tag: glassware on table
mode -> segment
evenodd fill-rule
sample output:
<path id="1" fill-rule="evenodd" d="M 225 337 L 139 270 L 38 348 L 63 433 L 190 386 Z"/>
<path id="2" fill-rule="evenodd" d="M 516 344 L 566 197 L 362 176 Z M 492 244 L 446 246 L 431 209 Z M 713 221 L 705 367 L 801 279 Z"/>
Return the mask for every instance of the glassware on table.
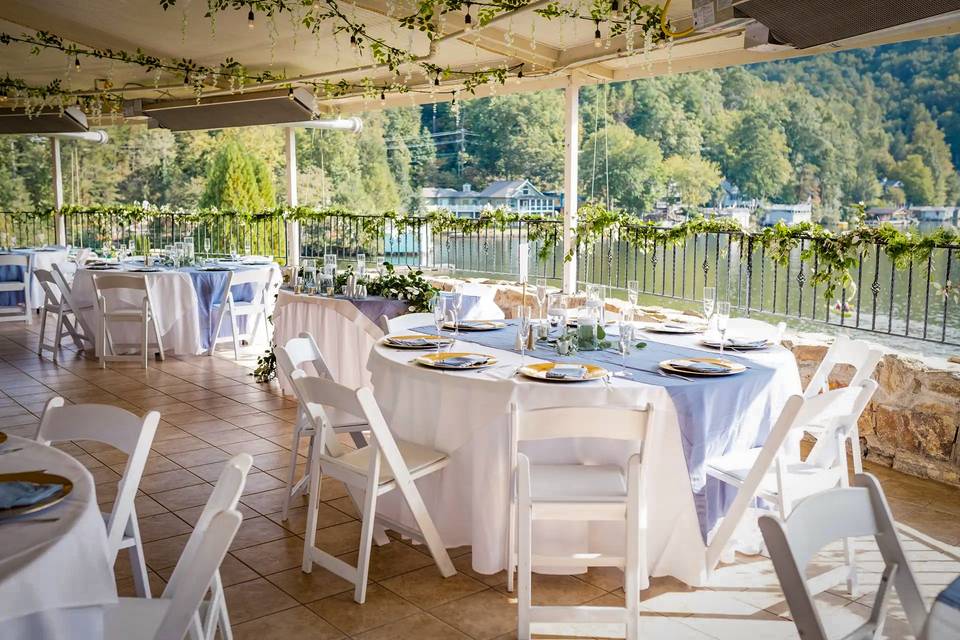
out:
<path id="1" fill-rule="evenodd" d="M 244 256 L 252 256 L 252 243 L 251 238 L 247 235 L 244 240 Z"/>
<path id="2" fill-rule="evenodd" d="M 203 240 L 203 247 L 205 255 L 209 256 L 211 249 L 211 240 L 209 236 L 205 236 Z"/>
<path id="3" fill-rule="evenodd" d="M 183 243 L 185 251 L 185 259 L 187 263 L 192 265 L 195 261 L 196 254 L 195 247 L 194 238 L 191 236 L 185 237 Z"/>
<path id="4" fill-rule="evenodd" d="M 365 277 L 366 269 L 366 253 L 356 253 L 356 274 L 359 279 Z"/>
<path id="5" fill-rule="evenodd" d="M 336 254 L 324 254 L 323 262 L 323 266 L 325 271 L 329 269 L 335 271 L 337 267 L 337 258 Z"/>
<path id="6" fill-rule="evenodd" d="M 639 300 L 639 280 L 629 280 L 627 284 L 627 295 L 628 301 L 631 307 L 635 307 Z"/>
<path id="7" fill-rule="evenodd" d="M 239 259 L 239 256 L 237 248 L 237 243 L 235 238 L 231 238 L 230 245 L 230 260 L 236 263 Z"/>
<path id="8" fill-rule="evenodd" d="M 716 304 L 717 327 L 720 333 L 720 352 L 723 353 L 724 349 L 725 337 L 728 326 L 731 308 L 730 302 L 726 301 L 721 301 Z"/>
<path id="9" fill-rule="evenodd" d="M 598 341 L 598 326 L 601 319 L 600 310 L 595 301 L 588 301 L 587 305 L 578 310 L 577 331 L 579 347 L 586 350 L 596 350 Z"/>
<path id="10" fill-rule="evenodd" d="M 521 367 L 524 363 L 526 347 L 529 339 L 531 327 L 531 307 L 526 305 L 516 306 L 515 316 L 518 320 L 518 333 L 520 340 Z"/>
<path id="11" fill-rule="evenodd" d="M 621 357 L 621 373 L 626 375 L 626 359 L 629 354 L 634 338 L 634 327 L 629 321 L 624 320 L 620 322 L 619 331 L 619 345 Z"/>
<path id="12" fill-rule="evenodd" d="M 305 259 L 302 261 L 303 277 L 303 286 L 304 290 L 309 296 L 316 292 L 317 285 L 316 276 L 316 264 L 314 259 Z"/>
<path id="13" fill-rule="evenodd" d="M 130 257 L 136 255 L 136 245 L 135 240 L 132 238 L 128 240 L 127 247 L 127 252 Z"/>
<path id="14" fill-rule="evenodd" d="M 447 321 L 447 312 L 448 298 L 441 295 L 435 295 L 431 301 L 431 305 L 438 337 L 442 337 L 443 324 Z M 441 341 L 438 340 L 437 347 L 437 353 L 439 354 L 441 350 Z"/>
<path id="15" fill-rule="evenodd" d="M 538 303 L 538 319 L 544 319 L 545 313 L 545 307 L 547 300 L 547 279 L 542 277 L 536 279 L 536 296 Z"/>
<path id="16" fill-rule="evenodd" d="M 703 289 L 702 306 L 704 314 L 708 324 L 708 326 L 713 315 L 716 302 L 716 287 L 704 287 Z"/>
<path id="17" fill-rule="evenodd" d="M 553 293 L 548 296 L 547 313 L 549 324 L 552 326 L 562 325 L 565 321 L 566 311 L 566 296 L 561 293 Z"/>

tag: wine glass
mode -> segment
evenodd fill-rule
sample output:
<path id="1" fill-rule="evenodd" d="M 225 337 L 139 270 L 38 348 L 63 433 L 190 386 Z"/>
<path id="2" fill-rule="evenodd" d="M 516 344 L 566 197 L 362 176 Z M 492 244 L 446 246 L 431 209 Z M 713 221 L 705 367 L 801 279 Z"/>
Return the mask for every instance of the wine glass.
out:
<path id="1" fill-rule="evenodd" d="M 627 284 L 627 291 L 628 301 L 632 307 L 636 306 L 638 302 L 639 298 L 639 281 L 635 280 L 629 280 Z"/>
<path id="2" fill-rule="evenodd" d="M 704 287 L 702 301 L 703 311 L 709 325 L 709 323 L 713 314 L 716 298 L 716 287 Z"/>
<path id="3" fill-rule="evenodd" d="M 463 303 L 463 289 L 461 284 L 455 285 L 450 298 L 452 305 L 454 319 L 455 337 L 459 339 L 459 325 Z"/>
<path id="4" fill-rule="evenodd" d="M 366 259 L 366 253 L 356 253 L 356 260 L 357 278 L 359 279 L 365 277 Z"/>
<path id="5" fill-rule="evenodd" d="M 557 326 L 564 320 L 564 295 L 560 293 L 549 294 L 547 308 L 547 312 L 548 320 L 551 326 Z"/>
<path id="6" fill-rule="evenodd" d="M 634 327 L 628 320 L 624 319 L 620 324 L 619 329 L 619 346 L 620 350 L 622 375 L 627 375 L 626 368 L 626 357 L 630 354 L 630 350 L 634 337 Z"/>
<path id="7" fill-rule="evenodd" d="M 447 298 L 440 295 L 435 295 L 432 300 L 432 309 L 438 338 L 442 338 L 442 328 L 447 319 Z M 437 340 L 437 355 L 441 350 L 441 340 Z"/>
<path id="8" fill-rule="evenodd" d="M 251 239 L 249 235 L 245 237 L 244 244 L 244 256 L 252 256 L 252 244 Z"/>
<path id="9" fill-rule="evenodd" d="M 720 333 L 720 352 L 723 353 L 726 333 L 727 330 L 731 307 L 729 301 L 722 301 L 716 303 L 717 326 Z"/>
<path id="10" fill-rule="evenodd" d="M 211 240 L 209 236 L 205 236 L 203 240 L 203 246 L 205 255 L 209 257 L 211 250 Z"/>
<path id="11" fill-rule="evenodd" d="M 518 328 L 518 332 L 521 344 L 520 350 L 521 356 L 521 367 L 524 364 L 525 352 L 530 333 L 530 328 L 531 310 L 530 306 L 521 305 L 516 308 L 515 316 L 519 319 Z"/>
<path id="12" fill-rule="evenodd" d="M 547 282 L 546 278 L 541 277 L 536 279 L 536 296 L 538 303 L 538 314 L 541 321 L 544 317 L 545 307 L 547 299 Z"/>

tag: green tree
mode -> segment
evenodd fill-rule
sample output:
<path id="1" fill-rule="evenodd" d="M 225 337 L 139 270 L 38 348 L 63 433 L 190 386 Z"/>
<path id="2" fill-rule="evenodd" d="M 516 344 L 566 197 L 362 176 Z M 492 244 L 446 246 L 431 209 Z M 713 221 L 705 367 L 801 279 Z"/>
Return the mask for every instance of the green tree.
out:
<path id="1" fill-rule="evenodd" d="M 275 206 L 272 181 L 264 163 L 250 156 L 236 140 L 229 140 L 218 152 L 211 163 L 206 186 L 199 205 L 229 210 L 247 211 L 254 212 Z"/>
<path id="2" fill-rule="evenodd" d="M 726 143 L 726 159 L 724 174 L 747 195 L 761 199 L 767 199 L 779 193 L 791 178 L 792 170 L 788 155 L 789 151 L 785 134 L 763 103 L 754 103 L 743 113 L 732 129 Z"/>
<path id="3" fill-rule="evenodd" d="M 697 156 L 686 158 L 678 156 L 671 156 L 663 162 L 663 171 L 666 181 L 674 186 L 684 204 L 695 207 L 704 205 L 710 200 L 720 184 L 722 179 L 719 168 L 715 163 Z"/>
<path id="4" fill-rule="evenodd" d="M 923 205 L 932 204 L 936 196 L 936 189 L 933 174 L 929 168 L 925 165 L 922 157 L 917 154 L 910 154 L 902 161 L 897 164 L 890 176 L 903 182 L 903 189 L 907 202 L 914 205 Z"/>
<path id="5" fill-rule="evenodd" d="M 627 125 L 617 124 L 595 133 L 586 141 L 580 155 L 581 187 L 586 194 L 592 179 L 585 167 L 592 166 L 592 149 L 594 136 L 604 136 L 607 152 L 609 172 L 605 171 L 603 182 L 596 183 L 605 186 L 609 178 L 609 195 L 612 202 L 638 214 L 651 210 L 656 201 L 665 191 L 662 163 L 662 155 L 656 143 L 636 134 Z M 602 199 L 603 191 L 597 190 L 594 194 L 597 200 Z"/>

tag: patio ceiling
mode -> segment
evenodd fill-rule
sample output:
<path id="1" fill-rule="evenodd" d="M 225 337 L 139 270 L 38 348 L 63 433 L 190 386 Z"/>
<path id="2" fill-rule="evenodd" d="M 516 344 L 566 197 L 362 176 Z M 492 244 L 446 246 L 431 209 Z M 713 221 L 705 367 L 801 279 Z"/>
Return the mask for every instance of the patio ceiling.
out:
<path id="1" fill-rule="evenodd" d="M 916 21 L 808 48 L 765 51 L 744 49 L 744 22 L 712 32 L 700 32 L 644 54 L 641 42 L 629 53 L 623 36 L 610 40 L 610 46 L 594 47 L 594 22 L 580 19 L 548 20 L 532 13 L 548 3 L 538 0 L 519 10 L 503 14 L 482 28 L 465 31 L 461 12 L 450 13 L 432 53 L 426 36 L 398 26 L 396 19 L 386 16 L 408 13 L 414 5 L 374 0 L 357 0 L 342 9 L 366 25 L 370 34 L 440 65 L 472 70 L 523 64 L 523 79 L 509 79 L 506 85 L 479 85 L 474 96 L 564 87 L 572 75 L 584 84 L 627 80 L 669 73 L 721 67 L 955 33 L 960 29 L 960 12 L 939 13 Z M 396 82 L 408 74 L 404 66 L 399 76 L 375 62 L 367 47 L 362 54 L 349 44 L 349 34 L 332 35 L 332 22 L 324 23 L 317 35 L 294 25 L 289 13 L 278 15 L 272 22 L 258 14 L 255 29 L 248 28 L 246 9 L 220 12 L 213 23 L 206 16 L 206 0 L 182 0 L 165 12 L 158 0 L 50 0 L 42 3 L 23 0 L 5 0 L 0 6 L 0 31 L 13 35 L 47 30 L 81 46 L 143 52 L 166 59 L 187 58 L 213 67 L 232 57 L 252 71 L 270 71 L 286 79 L 247 88 L 246 93 L 326 81 L 359 83 L 365 78 L 380 86 Z M 149 101 L 193 98 L 195 90 L 174 73 L 157 74 L 129 64 L 82 57 L 79 72 L 72 58 L 57 50 L 42 50 L 35 55 L 28 44 L 3 45 L 0 72 L 40 87 L 58 79 L 73 91 L 89 93 L 109 81 L 113 91 L 127 99 Z M 387 93 L 385 102 L 356 93 L 334 98 L 318 93 L 317 111 L 322 114 L 349 113 L 375 108 L 449 100 L 460 85 L 452 78 L 434 90 L 433 80 L 417 68 L 406 83 L 414 89 L 411 93 Z M 668 9 L 674 28 L 683 29 L 691 24 L 691 0 L 675 0 Z M 231 95 L 228 82 L 204 84 L 203 96 Z M 954 8 L 950 2 L 936 2 L 938 12 Z M 736 5 L 765 4 L 756 0 Z"/>

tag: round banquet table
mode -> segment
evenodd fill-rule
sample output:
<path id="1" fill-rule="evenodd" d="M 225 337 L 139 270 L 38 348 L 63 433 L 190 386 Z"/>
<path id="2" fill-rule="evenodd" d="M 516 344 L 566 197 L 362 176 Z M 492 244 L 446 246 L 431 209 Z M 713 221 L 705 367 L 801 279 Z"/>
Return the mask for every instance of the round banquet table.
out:
<path id="1" fill-rule="evenodd" d="M 703 584 L 705 576 L 705 538 L 716 522 L 704 527 L 692 487 L 695 473 L 687 468 L 688 451 L 699 451 L 701 485 L 704 452 L 718 447 L 724 452 L 760 445 L 789 396 L 802 389 L 794 355 L 780 346 L 737 356 L 759 364 L 750 379 L 733 376 L 724 379 L 722 391 L 709 386 L 719 382 L 708 378 L 688 382 L 639 373 L 632 379 L 614 377 L 611 382 L 549 383 L 505 375 L 503 370 L 442 372 L 409 363 L 416 352 L 390 349 L 377 343 L 368 362 L 375 395 L 395 436 L 448 453 L 451 464 L 417 483 L 446 546 L 471 545 L 473 569 L 488 575 L 504 569 L 511 471 L 509 467 L 509 411 L 514 402 L 520 411 L 551 407 L 590 406 L 651 407 L 645 464 L 647 468 L 647 544 L 649 576 L 671 575 L 691 585 Z M 536 523 L 534 544 L 546 554 L 583 550 L 622 553 L 623 532 L 620 523 L 572 523 Z M 625 447 L 619 442 L 584 439 L 527 443 L 520 448 L 536 463 L 624 464 L 640 446 Z M 450 351 L 470 351 L 495 355 L 500 364 L 520 364 L 519 353 L 460 341 Z M 409 526 L 414 524 L 404 503 L 390 494 L 378 502 L 378 511 Z M 648 335 L 640 339 L 662 341 L 661 347 L 692 349 L 698 344 L 695 336 Z M 709 415 L 714 420 L 703 423 L 734 422 L 722 435 L 713 436 L 709 426 L 700 427 L 695 415 Z M 512 328 L 506 328 L 502 338 L 512 343 Z M 688 443 L 699 438 L 707 440 L 697 449 Z M 527 354 L 527 362 L 542 361 Z"/>
<path id="2" fill-rule="evenodd" d="M 38 280 L 33 276 L 33 272 L 38 269 L 52 270 L 54 264 L 59 264 L 63 268 L 67 263 L 68 251 L 64 248 L 50 247 L 46 248 L 15 249 L 3 253 L 11 253 L 15 255 L 24 255 L 29 258 L 30 286 L 30 298 L 32 308 L 37 309 L 42 308 L 45 298 L 43 290 Z M 13 306 L 24 301 L 22 292 L 1 292 L 0 297 L 0 306 Z M 11 267 L 0 267 L 0 281 L 17 279 L 21 277 L 19 273 L 15 273 Z"/>
<path id="3" fill-rule="evenodd" d="M 92 280 L 92 273 L 137 275 L 146 278 L 165 352 L 171 352 L 176 355 L 194 355 L 206 352 L 213 331 L 211 316 L 212 304 L 219 299 L 228 271 L 200 271 L 189 266 L 178 270 L 162 267 L 158 272 L 138 272 L 129 270 L 139 266 L 133 261 L 118 269 L 106 270 L 79 269 L 73 281 L 73 295 L 78 306 L 86 309 L 83 313 L 86 325 L 95 329 L 98 325 Z M 139 324 L 132 323 L 111 323 L 110 328 L 116 345 L 140 345 Z M 119 304 L 139 309 L 142 294 L 136 291 L 128 291 L 119 296 Z M 272 272 L 272 283 L 279 279 L 279 269 L 276 264 L 257 266 L 235 265 L 229 267 L 234 270 L 264 269 Z M 250 300 L 253 294 L 252 285 L 235 285 L 232 289 L 236 301 Z M 229 321 L 226 319 L 220 335 L 229 335 Z M 149 339 L 154 339 L 151 330 Z"/>
<path id="4" fill-rule="evenodd" d="M 0 474 L 40 469 L 69 478 L 73 484 L 73 491 L 59 504 L 29 516 L 23 516 L 24 520 L 56 518 L 53 522 L 22 524 L 0 520 L 0 637 L 7 639 L 102 638 L 102 606 L 116 602 L 117 594 L 108 550 L 105 525 L 97 504 L 93 477 L 78 461 L 60 450 L 10 435 L 3 449 L 22 448 L 22 450 L 0 456 Z"/>

